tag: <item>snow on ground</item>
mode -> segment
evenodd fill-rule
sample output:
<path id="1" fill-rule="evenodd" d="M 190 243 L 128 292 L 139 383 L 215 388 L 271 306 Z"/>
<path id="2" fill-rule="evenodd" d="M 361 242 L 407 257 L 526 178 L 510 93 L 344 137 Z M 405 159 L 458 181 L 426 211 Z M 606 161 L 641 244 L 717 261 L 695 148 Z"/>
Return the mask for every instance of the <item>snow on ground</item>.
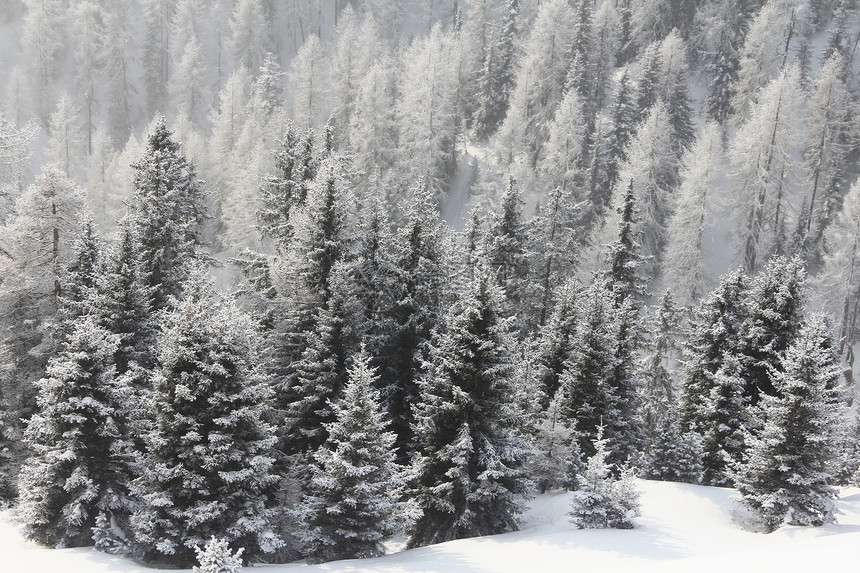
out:
<path id="1" fill-rule="evenodd" d="M 394 573 L 417 572 L 463 573 L 545 573 L 581 571 L 689 572 L 740 572 L 846 571 L 856 569 L 860 534 L 860 488 L 847 488 L 841 493 L 839 523 L 819 528 L 785 527 L 768 536 L 741 530 L 733 520 L 736 513 L 732 490 L 670 483 L 642 481 L 642 513 L 635 530 L 575 530 L 568 520 L 569 494 L 561 493 L 547 494 L 532 500 L 521 531 L 497 536 L 468 539 L 397 553 L 375 559 L 336 562 L 314 566 L 297 564 L 258 567 L 264 573 Z M 0 512 L 0 570 L 9 573 L 134 573 L 152 571 L 128 561 L 87 549 L 48 550 L 23 540 L 12 522 L 12 511 Z"/>

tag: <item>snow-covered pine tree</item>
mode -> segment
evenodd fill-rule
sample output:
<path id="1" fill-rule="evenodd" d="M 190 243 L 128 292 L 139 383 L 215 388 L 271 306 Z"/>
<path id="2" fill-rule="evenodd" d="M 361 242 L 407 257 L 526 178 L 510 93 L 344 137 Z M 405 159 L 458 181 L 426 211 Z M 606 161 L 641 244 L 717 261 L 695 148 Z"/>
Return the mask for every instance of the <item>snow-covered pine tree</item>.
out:
<path id="1" fill-rule="evenodd" d="M 99 327 L 94 318 L 87 315 L 76 320 L 63 351 L 53 357 L 48 366 L 47 377 L 37 381 L 39 410 L 28 422 L 24 437 L 34 453 L 22 469 L 20 479 L 21 501 L 19 515 L 28 537 L 48 546 L 71 547 L 93 545 L 93 529 L 99 514 L 127 516 L 131 509 L 128 493 L 131 471 L 124 412 L 129 408 L 127 389 L 116 380 L 112 359 L 119 338 Z"/>
<path id="2" fill-rule="evenodd" d="M 802 323 L 806 297 L 806 273 L 801 258 L 773 257 L 753 280 L 745 300 L 746 318 L 741 337 L 741 364 L 744 368 L 745 394 L 752 404 L 756 404 L 760 396 L 777 394 L 773 384 L 773 370 L 781 371 L 781 354 L 785 352 L 799 332 Z"/>
<path id="3" fill-rule="evenodd" d="M 557 187 L 548 192 L 546 198 L 539 211 L 528 221 L 528 239 L 527 248 L 531 261 L 529 265 L 531 284 L 537 315 L 537 325 L 541 327 L 545 326 L 552 310 L 553 293 L 574 275 L 575 264 L 578 258 L 580 249 L 576 243 L 584 238 L 593 219 L 583 221 L 582 205 L 587 205 L 588 200 L 576 203 L 575 194 Z M 597 210 L 592 209 L 590 214 Z"/>
<path id="4" fill-rule="evenodd" d="M 398 230 L 393 247 L 393 259 L 395 275 L 394 304 L 389 311 L 395 325 L 390 341 L 382 351 L 379 359 L 382 366 L 380 376 L 383 394 L 391 420 L 391 428 L 397 435 L 397 447 L 400 461 L 405 462 L 414 448 L 412 427 L 413 405 L 417 403 L 419 394 L 418 382 L 423 352 L 433 332 L 441 322 L 441 308 L 445 263 L 441 245 L 442 234 L 440 216 L 431 192 L 419 180 L 407 207 L 405 225 Z"/>
<path id="5" fill-rule="evenodd" d="M 635 396 L 615 384 L 619 368 L 618 362 L 625 359 L 619 338 L 619 323 L 623 320 L 621 314 L 628 309 L 616 310 L 611 283 L 604 274 L 598 274 L 579 297 L 577 327 L 560 381 L 565 395 L 562 411 L 568 423 L 576 424 L 579 449 L 587 456 L 594 454 L 594 431 L 599 426 L 605 427 L 608 435 L 617 445 L 617 454 L 622 462 L 632 453 L 635 447 L 630 435 Z M 622 398 L 629 398 L 629 404 L 621 404 Z"/>
<path id="6" fill-rule="evenodd" d="M 618 178 L 618 169 L 620 165 L 627 157 L 627 146 L 635 130 L 634 108 L 629 77 L 629 69 L 625 67 L 618 78 L 613 101 L 611 105 L 611 126 L 606 135 L 607 140 L 606 151 L 606 171 L 605 182 L 608 190 L 614 188 Z"/>
<path id="7" fill-rule="evenodd" d="M 520 0 L 507 0 L 500 19 L 498 36 L 489 42 L 483 55 L 483 66 L 477 77 L 477 105 L 472 121 L 477 139 L 485 139 L 495 132 L 504 119 L 508 108 L 508 100 L 513 87 L 513 79 L 517 37 L 518 33 L 517 24 Z"/>
<path id="8" fill-rule="evenodd" d="M 840 355 L 853 355 L 853 347 L 858 335 L 858 317 L 860 317 L 860 267 L 856 262 L 860 256 L 860 181 L 855 181 L 844 198 L 842 208 L 826 232 L 825 239 L 829 248 L 822 271 L 816 278 L 817 285 L 824 294 L 826 308 L 838 308 Z"/>
<path id="9" fill-rule="evenodd" d="M 272 394 L 259 368 L 259 338 L 250 319 L 229 302 L 215 295 L 209 282 L 198 267 L 186 282 L 181 300 L 166 314 L 159 346 L 159 366 L 153 378 L 155 425 L 147 440 L 149 449 L 141 465 L 142 474 L 132 484 L 140 503 L 132 519 L 137 555 L 147 562 L 189 567 L 195 560 L 195 548 L 213 535 L 223 536 L 232 546 L 244 548 L 246 560 L 274 551 L 284 544 L 271 525 L 274 514 L 269 502 L 276 479 L 271 470 L 274 461 L 270 454 L 275 442 L 274 429 L 263 420 Z"/>
<path id="10" fill-rule="evenodd" d="M 555 397 L 561 385 L 560 378 L 565 369 L 565 363 L 573 347 L 579 318 L 577 312 L 577 283 L 572 280 L 557 291 L 555 305 L 548 322 L 541 330 L 537 345 L 537 358 L 535 366 L 535 377 L 539 390 L 542 394 L 541 401 L 544 405 Z"/>
<path id="11" fill-rule="evenodd" d="M 395 434 L 388 431 L 378 392 L 374 387 L 377 383 L 375 370 L 370 366 L 370 356 L 362 350 L 353 360 L 342 398 L 330 405 L 333 411 L 333 420 L 324 424 L 328 436 L 325 442 L 314 454 L 311 463 L 311 478 L 297 512 L 303 526 L 300 535 L 305 544 L 305 553 L 312 562 L 373 557 L 384 554 L 383 541 L 395 531 L 400 521 L 399 508 L 404 482 L 402 470 L 395 462 Z"/>
<path id="12" fill-rule="evenodd" d="M 535 485 L 539 493 L 544 493 L 550 489 L 562 487 L 568 484 L 571 474 L 577 475 L 578 471 L 571 471 L 571 466 L 575 468 L 581 462 L 573 424 L 563 415 L 561 406 L 564 402 L 564 389 L 560 387 L 544 411 L 540 414 L 534 430 L 534 440 L 526 468 L 528 474 Z"/>
<path id="13" fill-rule="evenodd" d="M 43 327 L 56 316 L 62 290 L 61 277 L 74 255 L 75 238 L 80 231 L 78 224 L 84 197 L 81 189 L 57 170 L 49 167 L 17 197 L 14 209 L 0 233 L 5 242 L 4 249 L 8 256 L 0 256 L 0 275 L 4 276 L 0 291 L 0 313 L 5 319 L 1 336 L 4 370 L 2 378 L 3 394 L 9 401 L 16 418 L 27 418 L 35 409 L 35 386 L 31 383 L 45 376 L 45 368 L 51 354 L 57 349 L 55 342 Z"/>
<path id="14" fill-rule="evenodd" d="M 676 307 L 670 291 L 667 290 L 657 305 L 652 308 L 644 326 L 645 336 L 644 353 L 641 357 L 640 374 L 643 381 L 642 390 L 642 406 L 641 415 L 646 436 L 651 444 L 658 439 L 657 435 L 676 403 L 676 390 L 671 365 L 678 349 L 677 339 L 681 336 L 681 311 Z"/>
<path id="15" fill-rule="evenodd" d="M 548 137 L 548 127 L 554 115 L 558 102 L 563 98 L 563 90 L 572 52 L 572 42 L 575 31 L 574 24 L 574 11 L 569 2 L 560 0 L 553 0 L 541 4 L 527 39 L 523 45 L 515 76 L 514 87 L 510 94 L 508 111 L 498 131 L 499 145 L 506 163 L 512 163 L 515 158 L 523 158 L 528 165 L 534 166 Z"/>
<path id="16" fill-rule="evenodd" d="M 681 392 L 679 418 L 681 431 L 709 437 L 710 441 L 703 444 L 704 468 L 705 472 L 703 480 L 706 484 L 729 484 L 726 472 L 726 458 L 720 451 L 727 451 L 729 459 L 739 460 L 741 452 L 739 443 L 733 438 L 739 431 L 745 404 L 735 392 L 742 392 L 742 388 L 737 388 L 729 383 L 737 380 L 728 375 L 737 374 L 742 332 L 748 309 L 744 304 L 748 288 L 748 279 L 739 269 L 724 276 L 719 285 L 694 311 L 681 360 L 680 381 Z M 730 437 L 734 442 L 728 443 Z"/>
<path id="17" fill-rule="evenodd" d="M 758 515 L 766 531 L 773 531 L 785 522 L 791 525 L 823 525 L 834 521 L 836 491 L 830 464 L 834 456 L 835 431 L 841 416 L 844 401 L 839 364 L 830 334 L 831 326 L 822 315 L 813 315 L 807 320 L 798 336 L 781 357 L 781 370 L 772 370 L 773 382 L 777 394 L 763 397 L 760 404 L 765 416 L 764 428 L 753 437 L 743 465 L 736 476 L 737 486 L 743 497 L 743 503 Z"/>
<path id="18" fill-rule="evenodd" d="M 58 331 L 67 335 L 73 328 L 76 319 L 95 310 L 92 304 L 96 295 L 96 287 L 100 273 L 101 255 L 102 248 L 93 223 L 89 217 L 85 216 L 81 226 L 81 231 L 73 248 L 75 252 L 63 275 L 60 279 L 61 291 L 56 319 Z"/>
<path id="19" fill-rule="evenodd" d="M 311 329 L 304 332 L 303 353 L 292 365 L 294 381 L 281 400 L 286 403 L 281 446 L 285 454 L 311 454 L 323 445 L 326 438 L 326 424 L 334 421 L 335 413 L 329 403 L 340 398 L 347 378 L 346 363 L 349 353 L 346 308 L 350 279 L 344 264 L 337 264 L 329 273 L 327 304 L 316 312 Z"/>
<path id="20" fill-rule="evenodd" d="M 850 97 L 845 80 L 845 62 L 841 56 L 835 54 L 825 62 L 815 78 L 814 91 L 810 99 L 810 110 L 807 124 L 804 163 L 812 181 L 807 212 L 806 228 L 799 231 L 806 235 L 805 247 L 808 261 L 820 265 L 825 254 L 824 235 L 836 213 L 836 207 L 842 194 L 848 167 L 847 154 L 856 141 L 856 135 L 851 134 L 852 114 L 848 103 Z"/>
<path id="21" fill-rule="evenodd" d="M 506 301 L 503 311 L 506 316 L 518 316 L 522 327 L 532 326 L 528 311 L 530 306 L 528 282 L 529 274 L 529 259 L 527 251 L 526 225 L 524 219 L 522 194 L 513 176 L 509 176 L 509 180 L 501 199 L 500 212 L 493 219 L 488 238 L 487 254 L 490 267 L 496 271 L 497 283 L 504 289 Z"/>
<path id="22" fill-rule="evenodd" d="M 572 509 L 570 515 L 574 524 L 580 529 L 612 528 L 630 529 L 635 526 L 633 519 L 640 514 L 639 501 L 639 492 L 632 481 L 633 477 L 629 470 L 622 469 L 619 478 L 613 477 L 613 464 L 606 462 L 611 452 L 609 445 L 610 439 L 603 436 L 603 427 L 598 425 L 592 447 L 593 453 L 589 458 L 585 469 L 578 479 L 578 487 L 573 493 Z"/>
<path id="23" fill-rule="evenodd" d="M 792 158 L 801 153 L 802 139 L 797 132 L 801 123 L 795 119 L 801 117 L 802 91 L 797 65 L 783 70 L 761 90 L 758 100 L 743 117 L 746 121 L 739 127 L 727 154 L 732 167 L 732 189 L 730 204 L 735 213 L 736 227 L 735 237 L 747 272 L 753 275 L 770 255 L 784 253 L 790 212 L 788 206 L 795 202 L 789 200 L 796 191 L 793 179 L 796 175 Z"/>
<path id="24" fill-rule="evenodd" d="M 169 297 L 178 296 L 193 261 L 198 259 L 201 244 L 200 227 L 206 216 L 202 183 L 197 179 L 195 166 L 180 152 L 180 144 L 172 139 L 172 132 L 168 130 L 163 116 L 157 116 L 151 128 L 144 154 L 133 166 L 135 170 L 134 185 L 135 189 L 131 202 L 130 214 L 135 238 L 139 246 L 144 284 L 153 289 L 153 310 L 161 310 L 169 306 Z"/>
<path id="25" fill-rule="evenodd" d="M 525 444 L 515 431 L 516 407 L 513 401 L 515 390 L 511 379 L 513 342 L 510 332 L 510 319 L 500 318 L 501 289 L 494 285 L 488 269 L 476 269 L 473 285 L 458 298 L 446 315 L 445 328 L 435 334 L 421 387 L 421 400 L 415 407 L 415 431 L 419 447 L 414 463 L 415 483 L 411 496 L 423 513 L 410 528 L 409 546 L 414 547 L 467 537 L 499 533 L 517 528 L 521 507 L 520 496 L 526 492 L 529 484 L 522 468 Z"/>
<path id="26" fill-rule="evenodd" d="M 643 260 L 640 271 L 645 276 L 651 278 L 655 277 L 666 241 L 666 223 L 672 211 L 674 190 L 676 186 L 681 148 L 674 144 L 674 135 L 665 104 L 658 101 L 649 107 L 645 118 L 639 125 L 626 150 L 626 159 L 619 167 L 618 186 L 632 186 L 637 214 L 633 223 L 632 232 L 638 243 Z M 614 195 L 624 197 L 617 190 Z M 624 204 L 620 202 L 619 207 L 624 209 Z"/>
<path id="27" fill-rule="evenodd" d="M 656 480 L 692 483 L 699 483 L 702 477 L 702 437 L 692 432 L 682 433 L 678 420 L 678 408 L 672 408 L 661 420 L 652 437 L 648 446 L 643 454 L 640 464 L 643 478 Z"/>
<path id="28" fill-rule="evenodd" d="M 195 549 L 199 566 L 194 566 L 193 573 L 241 573 L 242 563 L 242 554 L 245 548 L 240 548 L 234 553 L 230 548 L 228 541 L 225 539 L 212 536 L 201 549 L 198 545 Z"/>

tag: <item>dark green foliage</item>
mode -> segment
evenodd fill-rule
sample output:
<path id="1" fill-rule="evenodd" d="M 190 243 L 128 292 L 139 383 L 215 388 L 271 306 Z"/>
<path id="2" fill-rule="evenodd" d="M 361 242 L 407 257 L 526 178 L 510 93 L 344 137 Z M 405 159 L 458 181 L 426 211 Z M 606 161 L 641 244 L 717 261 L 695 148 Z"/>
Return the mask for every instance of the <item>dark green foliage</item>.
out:
<path id="1" fill-rule="evenodd" d="M 394 532 L 400 520 L 397 510 L 403 486 L 401 470 L 395 463 L 394 434 L 389 432 L 381 408 L 379 392 L 374 389 L 376 375 L 370 365 L 370 357 L 362 351 L 349 370 L 349 378 L 340 401 L 328 403 L 333 412 L 332 421 L 324 423 L 327 440 L 314 454 L 311 463 L 311 478 L 297 513 L 304 526 L 301 536 L 305 543 L 305 552 L 313 562 L 372 557 L 384 554 L 383 541 Z"/>
<path id="2" fill-rule="evenodd" d="M 28 421 L 25 438 L 34 453 L 22 470 L 20 481 L 21 491 L 20 515 L 27 536 L 45 545 L 69 547 L 93 545 L 93 528 L 99 514 L 127 515 L 130 510 L 127 488 L 131 475 L 129 449 L 126 439 L 125 413 L 129 406 L 130 395 L 127 388 L 116 380 L 112 359 L 119 338 L 99 327 L 90 316 L 77 319 L 63 351 L 50 360 L 47 377 L 39 381 L 39 411 Z"/>
<path id="3" fill-rule="evenodd" d="M 521 468 L 524 457 L 523 443 L 516 433 L 513 425 L 517 415 L 512 375 L 510 321 L 499 317 L 502 292 L 493 285 L 486 268 L 478 272 L 469 290 L 463 293 L 447 315 L 445 329 L 434 337 L 421 389 L 421 401 L 415 406 L 415 430 L 420 448 L 414 463 L 416 481 L 411 495 L 423 513 L 410 528 L 409 546 L 413 547 L 467 537 L 499 533 L 517 528 L 517 514 L 522 511 L 519 496 L 527 490 L 528 483 Z"/>
<path id="4" fill-rule="evenodd" d="M 843 399 L 839 363 L 830 335 L 831 325 L 821 316 L 812 316 L 781 358 L 781 369 L 771 371 L 776 394 L 763 396 L 760 403 L 765 419 L 763 429 L 753 437 L 742 467 L 736 477 L 737 486 L 743 497 L 743 502 L 758 515 L 766 531 L 773 531 L 784 522 L 793 525 L 823 525 L 834 521 L 836 490 L 832 487 L 833 479 L 831 464 L 835 454 L 835 430 L 842 412 Z"/>
<path id="5" fill-rule="evenodd" d="M 172 132 L 168 130 L 164 118 L 158 116 L 152 131 L 148 136 L 145 153 L 133 166 L 136 171 L 134 181 L 135 190 L 131 202 L 131 223 L 140 258 L 143 284 L 152 290 L 153 308 L 160 311 L 170 306 L 170 298 L 179 296 L 192 262 L 199 259 L 200 235 L 201 226 L 206 217 L 202 182 L 197 180 L 196 169 L 180 151 L 180 145 L 172 139 Z"/>
<path id="6" fill-rule="evenodd" d="M 271 470 L 273 463 L 271 454 L 275 441 L 273 428 L 263 421 L 272 393 L 259 368 L 259 340 L 250 321 L 231 304 L 215 296 L 200 271 L 194 271 L 176 308 L 167 314 L 159 342 L 159 365 L 153 380 L 155 424 L 147 440 L 149 448 L 141 466 L 142 474 L 132 486 L 141 503 L 132 519 L 137 555 L 148 563 L 187 567 L 195 562 L 195 548 L 215 534 L 228 540 L 232 547 L 244 547 L 246 559 L 258 559 L 261 554 L 275 552 L 283 543 L 270 525 L 275 513 L 269 508 L 276 478 Z"/>

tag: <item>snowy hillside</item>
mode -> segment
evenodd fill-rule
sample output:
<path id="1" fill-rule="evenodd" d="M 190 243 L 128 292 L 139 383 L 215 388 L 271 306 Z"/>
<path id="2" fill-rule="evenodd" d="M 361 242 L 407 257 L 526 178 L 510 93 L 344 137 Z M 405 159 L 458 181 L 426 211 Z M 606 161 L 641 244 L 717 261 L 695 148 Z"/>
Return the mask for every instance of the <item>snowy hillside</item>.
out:
<path id="1" fill-rule="evenodd" d="M 460 540 L 414 550 L 402 551 L 376 559 L 339 561 L 315 566 L 300 564 L 260 567 L 270 573 L 302 572 L 363 573 L 435 572 L 446 573 L 519 573 L 529 571 L 545 573 L 577 571 L 736 571 L 847 571 L 856 567 L 856 553 L 860 538 L 860 488 L 846 488 L 841 491 L 839 523 L 817 528 L 785 527 L 770 535 L 743 531 L 733 520 L 736 510 L 733 490 L 665 482 L 641 481 L 643 512 L 634 530 L 577 530 L 568 522 L 569 493 L 549 493 L 532 500 L 520 532 Z M 13 512 L 5 511 L 0 520 L 0 551 L 6 573 L 30 573 L 56 571 L 67 573 L 124 573 L 152 571 L 129 561 L 88 549 L 48 550 L 23 540 L 11 523 Z"/>

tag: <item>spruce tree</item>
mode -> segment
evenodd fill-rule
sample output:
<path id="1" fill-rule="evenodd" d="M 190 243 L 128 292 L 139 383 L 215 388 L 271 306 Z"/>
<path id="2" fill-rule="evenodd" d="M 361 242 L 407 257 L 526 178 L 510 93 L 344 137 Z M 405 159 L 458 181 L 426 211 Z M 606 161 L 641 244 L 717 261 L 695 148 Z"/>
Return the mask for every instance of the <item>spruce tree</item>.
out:
<path id="1" fill-rule="evenodd" d="M 441 245 L 441 224 L 438 210 L 429 190 L 420 181 L 407 208 L 405 225 L 397 231 L 393 251 L 393 259 L 395 275 L 394 304 L 389 312 L 394 324 L 392 336 L 380 355 L 380 383 L 392 423 L 391 428 L 398 436 L 397 445 L 400 462 L 405 462 L 414 448 L 412 424 L 413 420 L 413 405 L 418 402 L 419 388 L 418 382 L 423 353 L 430 340 L 432 331 L 440 324 L 444 261 Z"/>
<path id="2" fill-rule="evenodd" d="M 39 381 L 39 411 L 28 420 L 25 438 L 34 453 L 22 470 L 20 481 L 21 491 L 20 515 L 26 536 L 46 545 L 68 547 L 93 545 L 93 528 L 100 513 L 115 516 L 127 515 L 130 510 L 128 488 L 131 472 L 125 420 L 130 394 L 116 379 L 112 359 L 119 337 L 102 329 L 90 315 L 77 319 L 64 349 L 49 361 L 47 376 Z"/>
<path id="3" fill-rule="evenodd" d="M 446 316 L 445 328 L 435 335 L 421 388 L 421 401 L 415 406 L 415 431 L 420 447 L 414 462 L 415 484 L 411 496 L 423 513 L 410 528 L 409 546 L 414 547 L 467 537 L 499 533 L 518 528 L 517 516 L 522 508 L 519 497 L 526 492 L 528 483 L 523 471 L 524 444 L 513 426 L 517 413 L 514 403 L 515 389 L 511 378 L 513 341 L 510 334 L 510 320 L 500 318 L 501 290 L 494 285 L 486 269 L 479 269 L 470 288 L 459 297 Z"/>
<path id="4" fill-rule="evenodd" d="M 542 395 L 541 401 L 545 406 L 555 396 L 561 384 L 560 379 L 565 369 L 565 363 L 573 348 L 579 319 L 577 312 L 577 287 L 574 280 L 560 288 L 557 294 L 557 299 L 548 323 L 541 331 L 538 339 L 535 377 Z"/>
<path id="5" fill-rule="evenodd" d="M 633 519 L 640 514 L 639 503 L 639 493 L 632 481 L 632 476 L 629 470 L 622 470 L 619 478 L 613 477 L 613 465 L 606 460 L 611 454 L 609 447 L 610 438 L 603 438 L 603 427 L 598 425 L 593 444 L 594 454 L 589 457 L 586 468 L 578 480 L 578 487 L 573 494 L 571 517 L 574 524 L 580 529 L 611 528 L 630 529 L 635 526 Z"/>
<path id="6" fill-rule="evenodd" d="M 509 316 L 518 315 L 524 323 L 530 318 L 526 316 L 529 301 L 528 292 L 529 260 L 526 248 L 526 228 L 523 219 L 523 201 L 516 180 L 510 175 L 507 187 L 501 198 L 501 211 L 494 220 L 489 234 L 488 257 L 491 268 L 495 270 L 498 283 L 504 290 L 507 302 L 504 312 Z"/>
<path id="7" fill-rule="evenodd" d="M 802 262 L 798 256 L 793 258 L 773 257 L 753 281 L 745 301 L 747 315 L 741 339 L 743 374 L 746 384 L 745 394 L 752 404 L 756 404 L 761 394 L 776 395 L 772 378 L 772 369 L 781 370 L 780 355 L 785 352 L 800 329 L 806 297 L 805 285 L 806 275 Z"/>
<path id="8" fill-rule="evenodd" d="M 567 485 L 572 474 L 578 474 L 576 466 L 581 462 L 573 424 L 563 415 L 562 406 L 565 400 L 564 389 L 560 387 L 545 409 L 539 415 L 535 425 L 532 452 L 528 460 L 527 471 L 539 493 L 544 494 L 547 490 Z"/>
<path id="9" fill-rule="evenodd" d="M 609 438 L 616 444 L 613 461 L 623 461 L 632 456 L 640 442 L 638 424 L 633 418 L 637 402 L 632 369 L 633 358 L 629 344 L 631 309 L 626 303 L 622 308 L 616 308 L 610 282 L 604 274 L 598 274 L 581 295 L 577 311 L 577 328 L 560 382 L 565 394 L 562 410 L 569 423 L 576 423 L 578 447 L 587 457 L 594 453 L 594 429 L 603 425 Z"/>
<path id="10" fill-rule="evenodd" d="M 269 503 L 276 478 L 272 473 L 273 460 L 270 454 L 275 441 L 273 428 L 263 420 L 272 394 L 259 369 L 259 340 L 251 321 L 230 303 L 215 296 L 201 270 L 196 270 L 186 284 L 181 301 L 166 315 L 159 343 L 159 366 L 153 377 L 154 428 L 147 438 L 148 451 L 141 465 L 142 474 L 133 482 L 133 491 L 141 501 L 132 519 L 137 555 L 146 562 L 185 567 L 194 563 L 195 549 L 213 535 L 223 536 L 234 547 L 244 547 L 246 559 L 255 559 L 264 553 L 271 553 L 283 544 L 270 524 L 274 515 Z"/>
<path id="11" fill-rule="evenodd" d="M 311 562 L 373 557 L 385 554 L 382 542 L 394 532 L 399 523 L 399 500 L 403 487 L 402 471 L 395 462 L 394 434 L 388 431 L 376 385 L 376 374 L 370 363 L 370 356 L 363 351 L 355 356 L 341 400 L 330 402 L 334 419 L 324 424 L 328 438 L 314 454 L 311 463 L 311 478 L 297 513 L 304 526 L 300 534 Z"/>
<path id="12" fill-rule="evenodd" d="M 135 190 L 131 202 L 131 214 L 135 238 L 139 246 L 144 284 L 153 290 L 153 310 L 160 310 L 169 306 L 170 296 L 178 297 L 192 261 L 199 259 L 201 245 L 200 228 L 206 216 L 202 183 L 197 179 L 195 166 L 180 152 L 180 144 L 174 141 L 163 117 L 157 116 L 147 139 L 147 145 L 143 156 L 131 166 L 135 169 L 134 186 Z"/>
<path id="13" fill-rule="evenodd" d="M 667 290 L 648 318 L 644 328 L 647 337 L 640 367 L 643 380 L 643 407 L 642 416 L 646 434 L 651 442 L 656 438 L 656 434 L 676 402 L 676 394 L 675 383 L 670 365 L 678 349 L 677 339 L 681 333 L 681 318 L 679 309 L 675 307 L 671 292 Z"/>
<path id="14" fill-rule="evenodd" d="M 798 336 L 781 357 L 781 370 L 771 372 L 777 394 L 763 397 L 760 404 L 765 416 L 764 427 L 752 440 L 742 468 L 736 478 L 738 488 L 743 497 L 743 503 L 756 513 L 767 531 L 773 531 L 785 522 L 791 525 L 823 525 L 834 521 L 836 490 L 832 487 L 833 479 L 831 463 L 835 453 L 835 430 L 840 421 L 843 402 L 839 361 L 830 336 L 831 324 L 821 315 L 813 315 L 806 322 Z"/>

